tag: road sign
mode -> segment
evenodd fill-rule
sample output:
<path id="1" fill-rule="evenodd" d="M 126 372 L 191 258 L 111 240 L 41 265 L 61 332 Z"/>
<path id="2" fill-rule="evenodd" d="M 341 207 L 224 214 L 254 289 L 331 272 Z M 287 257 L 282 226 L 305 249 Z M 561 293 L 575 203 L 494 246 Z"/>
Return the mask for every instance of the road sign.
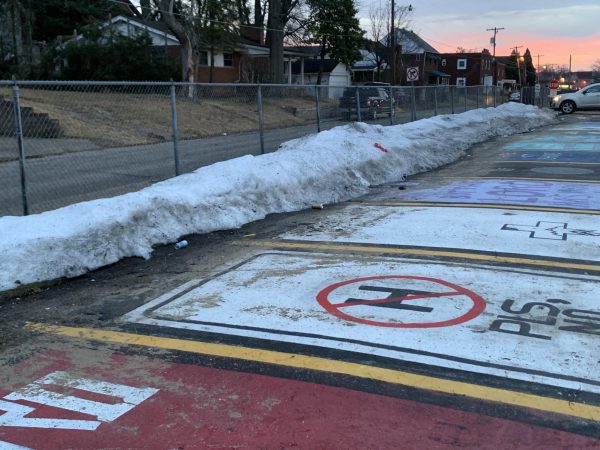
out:
<path id="1" fill-rule="evenodd" d="M 428 277 L 392 275 L 369 277 L 349 280 L 334 284 L 322 290 L 317 296 L 317 301 L 325 310 L 342 319 L 366 325 L 394 328 L 432 328 L 452 326 L 466 322 L 480 315 L 485 308 L 486 302 L 477 294 L 447 281 Z M 346 293 L 336 297 L 336 291 L 341 288 L 347 293 L 349 285 L 353 285 L 361 298 L 345 298 Z M 372 308 L 387 308 L 390 314 L 378 315 L 379 320 L 373 320 Z M 441 310 L 448 307 L 452 296 L 457 299 L 450 312 Z M 435 311 L 435 318 L 433 321 L 428 314 Z M 381 293 L 390 294 L 382 298 Z"/>
<path id="2" fill-rule="evenodd" d="M 407 68 L 407 81 L 418 81 L 419 79 L 419 67 L 411 67 Z"/>
<path id="3" fill-rule="evenodd" d="M 557 80 L 551 80 L 549 84 L 549 88 L 552 89 L 558 89 L 559 85 L 559 81 Z"/>

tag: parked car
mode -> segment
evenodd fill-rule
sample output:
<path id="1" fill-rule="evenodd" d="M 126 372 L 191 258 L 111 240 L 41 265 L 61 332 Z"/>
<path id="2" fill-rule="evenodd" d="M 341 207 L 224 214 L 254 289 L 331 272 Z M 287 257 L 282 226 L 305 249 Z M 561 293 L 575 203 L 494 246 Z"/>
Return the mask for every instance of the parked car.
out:
<path id="1" fill-rule="evenodd" d="M 579 109 L 582 110 L 600 110 L 600 83 L 590 84 L 590 85 L 575 92 L 557 95 L 551 99 L 551 107 L 565 114 L 570 114 Z"/>
<path id="2" fill-rule="evenodd" d="M 353 116 L 358 116 L 357 111 L 357 104 L 356 93 L 358 92 L 360 103 L 360 109 L 361 119 L 374 119 L 385 115 L 390 116 L 394 99 L 390 100 L 387 88 L 377 86 L 357 87 L 346 87 L 339 102 L 339 107 L 343 117 L 349 120 Z"/>
<path id="3" fill-rule="evenodd" d="M 515 91 L 510 93 L 508 98 L 509 102 L 520 102 L 521 100 L 521 95 L 520 91 Z"/>

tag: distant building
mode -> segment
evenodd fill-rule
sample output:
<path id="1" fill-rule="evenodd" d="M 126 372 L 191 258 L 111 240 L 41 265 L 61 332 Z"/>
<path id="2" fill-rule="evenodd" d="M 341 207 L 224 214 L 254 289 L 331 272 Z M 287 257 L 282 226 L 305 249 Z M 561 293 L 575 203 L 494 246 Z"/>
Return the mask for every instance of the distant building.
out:
<path id="1" fill-rule="evenodd" d="M 440 65 L 442 70 L 450 74 L 449 84 L 460 86 L 475 86 L 480 85 L 493 86 L 494 63 L 493 57 L 486 48 L 481 52 L 472 52 L 446 53 L 440 54 Z M 498 70 L 497 79 L 500 80 L 504 79 L 504 64 L 501 62 L 497 62 Z"/>

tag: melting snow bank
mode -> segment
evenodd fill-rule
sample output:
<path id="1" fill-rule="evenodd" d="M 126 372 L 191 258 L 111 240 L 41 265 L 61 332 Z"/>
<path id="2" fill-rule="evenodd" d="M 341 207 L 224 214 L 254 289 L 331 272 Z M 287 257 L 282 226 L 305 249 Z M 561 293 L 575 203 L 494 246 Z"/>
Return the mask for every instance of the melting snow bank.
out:
<path id="1" fill-rule="evenodd" d="M 358 123 L 344 126 L 284 143 L 278 152 L 256 157 L 247 156 L 201 168 L 192 173 L 161 182 L 140 191 L 112 198 L 86 202 L 27 217 L 0 217 L 0 291 L 12 289 L 22 284 L 75 276 L 131 256 L 150 257 L 153 246 L 173 242 L 182 235 L 234 228 L 262 218 L 271 213 L 300 210 L 316 203 L 335 203 L 366 194 L 370 185 L 401 180 L 405 176 L 432 169 L 456 160 L 472 145 L 495 136 L 518 133 L 556 121 L 554 113 L 515 103 L 510 103 L 494 108 L 473 110 L 462 114 L 439 116 L 403 125 L 383 127 Z"/>

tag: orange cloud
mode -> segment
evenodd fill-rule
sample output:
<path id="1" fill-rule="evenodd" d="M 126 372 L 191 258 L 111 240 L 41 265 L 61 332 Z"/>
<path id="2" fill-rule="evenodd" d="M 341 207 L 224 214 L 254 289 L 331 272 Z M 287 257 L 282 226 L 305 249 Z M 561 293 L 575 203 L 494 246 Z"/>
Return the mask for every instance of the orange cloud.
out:
<path id="1" fill-rule="evenodd" d="M 496 51 L 497 55 L 509 55 L 511 45 L 523 46 L 518 50 L 523 53 L 527 47 L 534 57 L 534 63 L 537 67 L 537 59 L 535 55 L 540 55 L 540 65 L 553 64 L 563 66 L 569 66 L 569 56 L 572 56 L 572 71 L 591 70 L 591 66 L 600 59 L 600 34 L 585 38 L 547 37 L 524 33 L 512 33 L 498 36 L 498 46 Z M 471 33 L 458 34 L 452 33 L 444 35 L 429 33 L 422 37 L 429 42 L 441 52 L 452 52 L 459 46 L 470 49 L 492 48 L 489 44 L 489 35 L 479 33 L 475 34 Z"/>

